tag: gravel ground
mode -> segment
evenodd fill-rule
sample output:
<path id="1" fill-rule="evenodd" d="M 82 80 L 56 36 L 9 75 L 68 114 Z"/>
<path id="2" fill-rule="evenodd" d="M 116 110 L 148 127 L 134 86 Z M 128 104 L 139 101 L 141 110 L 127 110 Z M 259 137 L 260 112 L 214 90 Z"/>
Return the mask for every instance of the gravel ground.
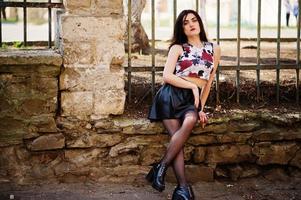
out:
<path id="1" fill-rule="evenodd" d="M 70 183 L 48 184 L 37 186 L 13 186 L 9 184 L 0 184 L 0 199 L 3 200 L 11 199 L 24 200 L 94 200 L 113 200 L 117 199 L 128 200 L 140 199 L 147 200 L 158 200 L 171 199 L 172 192 L 175 186 L 173 183 L 167 183 L 166 190 L 161 193 L 156 191 L 149 185 L 145 182 L 129 184 L 95 183 Z M 243 179 L 236 182 L 228 181 L 202 182 L 196 183 L 192 185 L 195 194 L 196 200 L 280 200 L 301 200 L 301 179 L 296 178 L 285 181 L 274 181 L 268 180 L 262 177 L 258 177 L 254 178 Z"/>

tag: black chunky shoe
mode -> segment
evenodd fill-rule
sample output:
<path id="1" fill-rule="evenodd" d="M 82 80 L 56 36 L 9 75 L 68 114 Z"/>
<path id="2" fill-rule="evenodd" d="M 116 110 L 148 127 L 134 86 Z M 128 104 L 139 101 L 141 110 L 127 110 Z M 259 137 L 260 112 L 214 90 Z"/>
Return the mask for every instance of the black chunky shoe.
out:
<path id="1" fill-rule="evenodd" d="M 165 188 L 165 182 L 164 180 L 167 169 L 167 166 L 161 163 L 159 163 L 152 167 L 152 168 L 147 175 L 146 178 L 151 184 L 152 182 L 152 187 L 160 192 L 162 192 Z"/>
<path id="2" fill-rule="evenodd" d="M 186 185 L 188 186 L 177 186 L 174 191 L 172 198 L 172 200 L 194 200 L 194 194 L 192 189 L 190 185 Z"/>

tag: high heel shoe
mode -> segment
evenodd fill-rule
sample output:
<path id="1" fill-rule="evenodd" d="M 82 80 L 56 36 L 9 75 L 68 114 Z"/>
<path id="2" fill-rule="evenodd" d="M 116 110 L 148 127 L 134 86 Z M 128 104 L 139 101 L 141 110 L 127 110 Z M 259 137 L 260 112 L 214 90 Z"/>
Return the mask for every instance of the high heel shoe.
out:
<path id="1" fill-rule="evenodd" d="M 152 167 L 148 174 L 147 174 L 146 178 L 151 184 L 152 182 L 152 187 L 160 192 L 162 192 L 165 188 L 165 180 L 164 182 L 166 172 L 167 170 L 167 166 L 161 163 L 159 163 Z"/>
<path id="2" fill-rule="evenodd" d="M 172 200 L 194 200 L 194 194 L 192 189 L 190 185 L 186 185 L 188 186 L 177 186 L 174 191 L 173 193 Z"/>

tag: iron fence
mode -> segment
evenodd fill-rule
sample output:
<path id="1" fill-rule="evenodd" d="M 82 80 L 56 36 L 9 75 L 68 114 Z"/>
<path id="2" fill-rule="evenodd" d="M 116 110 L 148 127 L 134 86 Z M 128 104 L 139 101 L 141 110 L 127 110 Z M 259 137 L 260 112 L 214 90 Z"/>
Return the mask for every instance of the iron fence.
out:
<path id="1" fill-rule="evenodd" d="M 296 64 L 285 64 L 285 66 L 280 66 L 281 33 L 281 8 L 282 0 L 277 0 L 278 7 L 277 38 L 261 38 L 261 16 L 262 8 L 261 10 L 262 1 L 258 0 L 257 23 L 256 25 L 257 29 L 257 37 L 248 39 L 252 41 L 257 41 L 257 47 L 256 64 L 241 64 L 241 58 L 240 54 L 241 44 L 240 45 L 241 37 L 241 0 L 237 0 L 238 11 L 237 16 L 237 39 L 231 38 L 229 40 L 237 40 L 237 59 L 235 65 L 219 65 L 216 74 L 216 101 L 218 105 L 220 102 L 220 93 L 219 89 L 220 81 L 220 70 L 230 70 L 236 72 L 235 86 L 236 88 L 236 102 L 240 104 L 240 72 L 243 70 L 256 70 L 256 88 L 257 100 L 260 100 L 260 90 L 261 92 L 260 83 L 261 83 L 260 74 L 260 70 L 276 70 L 276 100 L 279 105 L 280 99 L 280 70 L 287 69 L 296 69 L 296 81 L 295 85 L 296 91 L 296 102 L 299 106 L 299 95 L 300 81 L 299 72 L 301 67 L 300 58 L 300 10 L 301 0 L 298 0 L 299 4 L 299 13 L 297 21 L 297 33 L 296 38 L 289 38 L 290 41 L 296 42 Z M 155 0 L 151 0 L 151 40 L 150 38 L 151 46 L 151 66 L 132 66 L 131 57 L 132 59 L 131 44 L 131 8 L 132 1 L 128 0 L 128 40 L 128 66 L 126 66 L 126 70 L 128 79 L 128 101 L 131 102 L 132 98 L 132 84 L 131 80 L 132 72 L 151 72 L 152 78 L 151 87 L 152 97 L 155 93 L 155 71 L 163 71 L 164 66 L 155 66 L 155 43 L 156 39 L 155 34 Z M 277 45 L 277 49 L 276 64 L 264 64 L 260 62 L 261 40 L 276 41 Z M 220 33 L 221 25 L 220 27 L 221 0 L 216 0 L 217 4 L 216 39 L 215 39 L 218 45 L 224 38 L 220 38 Z M 173 0 L 173 20 L 175 23 L 177 11 L 177 0 Z M 195 0 L 195 4 L 197 13 L 199 6 L 199 0 Z"/>
<path id="2" fill-rule="evenodd" d="M 27 0 L 23 0 L 23 2 L 11 1 L 1 1 L 0 4 L 0 9 L 1 9 L 9 7 L 23 8 L 23 42 L 26 47 L 28 43 L 27 38 L 27 8 L 48 8 L 48 47 L 51 48 L 52 46 L 52 17 L 51 13 L 53 8 L 64 8 L 63 3 L 54 3 L 50 1 L 52 0 L 48 0 L 48 2 L 27 2 Z M 1 48 L 3 43 L 2 38 L 2 17 L 0 13 L 0 46 Z"/>

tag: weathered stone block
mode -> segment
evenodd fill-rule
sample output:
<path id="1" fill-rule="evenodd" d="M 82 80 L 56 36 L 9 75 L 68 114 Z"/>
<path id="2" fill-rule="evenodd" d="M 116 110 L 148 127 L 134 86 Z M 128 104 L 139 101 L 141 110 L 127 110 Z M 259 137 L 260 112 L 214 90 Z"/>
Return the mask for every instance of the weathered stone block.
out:
<path id="1" fill-rule="evenodd" d="M 100 49 L 106 50 L 110 52 L 114 50 L 114 51 L 119 49 L 111 48 L 117 46 L 122 48 L 123 44 L 119 44 L 124 40 L 123 36 L 125 29 L 125 22 L 123 18 L 102 17 L 86 16 L 81 16 L 65 14 L 60 17 L 62 17 L 62 34 L 63 42 L 82 42 L 93 41 L 99 44 Z M 105 49 L 108 47 L 109 49 Z M 113 42 L 113 44 L 110 43 Z"/>
<path id="2" fill-rule="evenodd" d="M 93 93 L 89 91 L 85 91 L 87 92 L 62 92 L 61 95 L 61 100 L 62 116 L 72 116 L 77 117 L 80 119 L 86 119 L 92 114 L 93 108 Z"/>
<path id="3" fill-rule="evenodd" d="M 163 155 L 166 150 L 166 148 L 162 145 L 149 145 L 142 150 L 141 155 L 141 159 L 140 157 L 141 163 L 141 165 L 150 165 L 156 162 L 160 161 Z"/>
<path id="4" fill-rule="evenodd" d="M 270 143 L 257 143 L 253 149 L 253 153 L 258 157 L 257 163 L 261 165 L 274 164 L 288 164 L 288 160 L 289 162 L 295 155 L 295 154 L 300 147 L 297 146 L 296 143 L 273 144 Z"/>
<path id="5" fill-rule="evenodd" d="M 225 134 L 216 135 L 216 140 L 217 138 L 218 143 L 235 143 L 233 142 L 241 143 L 245 143 L 252 137 L 253 133 L 254 132 L 244 132 L 240 133 L 234 132 L 236 133 L 228 132 Z"/>
<path id="6" fill-rule="evenodd" d="M 213 124 L 206 125 L 204 129 L 200 126 L 195 127 L 192 132 L 192 133 L 196 134 L 209 133 L 214 133 L 219 134 L 223 133 L 227 131 L 227 123 L 223 123 L 219 124 L 211 123 Z"/>
<path id="7" fill-rule="evenodd" d="M 0 118 L 0 147 L 7 146 L 15 144 L 21 144 L 23 141 L 23 137 L 26 133 L 28 130 L 26 126 L 26 122 L 23 121 L 18 119 L 15 119 L 11 117 L 3 117 L 5 118 Z"/>
<path id="8" fill-rule="evenodd" d="M 98 16 L 106 16 L 119 15 L 123 15 L 123 1 L 121 0 L 96 0 L 95 3 L 95 10 L 93 13 Z"/>
<path id="9" fill-rule="evenodd" d="M 206 162 L 211 163 L 221 163 L 219 164 L 228 163 L 238 163 L 243 161 L 247 161 L 251 162 L 255 159 L 254 158 L 252 154 L 252 150 L 250 146 L 246 145 L 224 145 L 220 146 L 213 146 L 207 147 L 207 151 Z"/>
<path id="10" fill-rule="evenodd" d="M 147 137 L 137 136 L 136 137 L 132 137 L 128 138 L 123 142 L 125 143 L 121 143 L 111 148 L 109 155 L 112 157 L 114 157 L 118 156 L 118 154 L 129 152 L 139 152 L 145 146 L 152 144 L 161 144 L 163 145 L 167 138 L 162 136 L 151 136 Z"/>
<path id="11" fill-rule="evenodd" d="M 96 49 L 97 54 L 96 55 L 95 62 L 100 65 L 97 66 L 100 68 L 116 70 L 114 69 L 120 69 L 120 64 L 118 64 L 123 62 L 125 51 L 123 41 L 123 37 L 120 35 L 115 35 L 115 38 L 107 38 L 107 41 L 101 41 L 97 44 Z"/>
<path id="12" fill-rule="evenodd" d="M 87 166 L 95 166 L 96 165 L 98 160 L 103 157 L 107 155 L 107 153 L 108 153 L 106 149 L 102 149 L 96 148 L 97 149 L 87 150 L 80 149 L 72 150 L 65 150 L 65 157 L 66 161 L 70 162 L 74 164 L 78 167 Z"/>
<path id="13" fill-rule="evenodd" d="M 54 177 L 54 173 L 52 169 L 49 167 L 45 165 L 36 165 L 31 168 L 29 176 L 35 179 L 48 179 L 48 180 Z"/>
<path id="14" fill-rule="evenodd" d="M 58 149 L 62 149 L 65 145 L 65 137 L 61 134 L 53 134 L 49 135 L 44 135 L 39 137 L 35 139 L 32 143 L 28 144 L 28 148 L 33 151 L 51 150 Z"/>
<path id="15" fill-rule="evenodd" d="M 126 154 L 118 157 L 110 158 L 109 164 L 110 162 L 111 166 L 126 165 L 138 165 L 140 156 L 139 154 Z"/>
<path id="16" fill-rule="evenodd" d="M 34 132 L 44 133 L 48 133 L 53 132 L 53 133 L 57 132 L 57 130 L 56 123 L 54 119 L 54 115 L 50 114 L 43 114 L 45 115 L 34 116 L 30 119 L 29 124 L 29 129 Z M 27 133 L 25 136 L 26 137 Z"/>
<path id="17" fill-rule="evenodd" d="M 63 1 L 65 9 L 70 13 L 79 14 L 86 10 L 90 9 L 91 4 L 91 0 L 86 0 L 82 1 L 76 0 L 65 0 Z"/>
<path id="18" fill-rule="evenodd" d="M 248 164 L 242 165 L 243 170 L 241 174 L 240 173 L 240 178 L 243 178 L 254 177 L 260 174 L 261 172 L 260 167 L 259 169 L 258 165 L 252 164 L 246 163 Z"/>
<path id="19" fill-rule="evenodd" d="M 89 41 L 85 42 L 71 41 L 65 41 L 64 44 L 64 58 L 63 56 L 64 62 L 64 66 L 67 67 L 71 67 L 75 65 L 80 65 L 85 66 L 85 65 L 89 66 L 95 62 L 96 49 L 95 42 Z"/>
<path id="20" fill-rule="evenodd" d="M 115 126 L 122 128 L 122 132 L 126 134 L 159 134 L 164 132 L 164 126 L 163 128 L 162 124 L 154 123 L 150 123 L 148 119 L 131 119 L 121 118 L 119 119 L 114 121 Z"/>
<path id="21" fill-rule="evenodd" d="M 301 150 L 299 149 L 296 153 L 294 157 L 290 162 L 290 165 L 298 167 L 300 170 L 301 168 Z"/>
<path id="22" fill-rule="evenodd" d="M 197 136 L 193 136 L 188 139 L 187 143 L 197 146 L 200 145 L 205 145 L 218 143 L 217 142 L 215 135 L 199 135 Z"/>
<path id="23" fill-rule="evenodd" d="M 121 114 L 124 112 L 124 108 L 126 95 L 124 90 L 123 89 L 121 90 L 109 90 L 95 91 L 94 96 L 94 101 L 93 114 L 96 115 L 107 115 L 112 114 L 116 115 Z"/>
<path id="24" fill-rule="evenodd" d="M 193 157 L 193 161 L 196 163 L 200 163 L 205 161 L 206 152 L 206 148 L 204 147 L 196 147 L 194 153 Z"/>
<path id="25" fill-rule="evenodd" d="M 301 137 L 300 130 L 293 130 L 295 129 L 287 130 L 288 129 L 283 130 L 276 127 L 268 127 L 270 128 L 261 129 L 255 132 L 253 137 L 252 138 L 253 141 L 273 141 L 290 140 L 301 139 Z"/>
<path id="26" fill-rule="evenodd" d="M 115 145 L 121 142 L 123 138 L 121 135 L 117 134 L 98 134 L 92 133 L 86 132 L 88 133 L 83 134 L 79 137 L 78 137 L 71 139 L 68 138 L 66 142 L 66 146 L 69 148 L 80 148 L 99 147 L 110 147 Z"/>
<path id="27" fill-rule="evenodd" d="M 248 132 L 253 131 L 261 127 L 261 122 L 257 121 L 246 120 L 244 121 L 230 121 L 228 124 L 227 130 L 229 131 L 236 132 Z"/>
<path id="28" fill-rule="evenodd" d="M 98 78 L 97 77 L 92 75 L 98 72 L 94 69 L 88 68 L 75 68 L 65 67 L 60 77 L 60 90 L 77 91 L 93 91 L 94 87 L 93 82 L 94 84 L 94 78 Z"/>
<path id="29" fill-rule="evenodd" d="M 190 161 L 192 157 L 195 147 L 190 145 L 185 145 L 184 150 L 184 161 Z"/>
<path id="30" fill-rule="evenodd" d="M 281 181 L 285 182 L 289 181 L 290 178 L 289 177 L 283 169 L 279 168 L 275 168 L 270 170 L 266 172 L 265 172 L 264 176 L 267 180 L 274 181 Z"/>
<path id="31" fill-rule="evenodd" d="M 2 51 L 0 55 L 0 66 L 1 64 L 0 72 L 7 72 L 5 73 L 11 72 L 15 73 L 19 72 L 23 73 L 24 72 L 28 74 L 34 72 L 37 74 L 44 74 L 44 76 L 49 75 L 53 77 L 58 76 L 60 71 L 60 67 L 62 64 L 62 55 L 52 50 L 42 50 L 44 51 L 38 50 L 18 50 L 12 49 L 14 50 L 10 50 Z"/>

